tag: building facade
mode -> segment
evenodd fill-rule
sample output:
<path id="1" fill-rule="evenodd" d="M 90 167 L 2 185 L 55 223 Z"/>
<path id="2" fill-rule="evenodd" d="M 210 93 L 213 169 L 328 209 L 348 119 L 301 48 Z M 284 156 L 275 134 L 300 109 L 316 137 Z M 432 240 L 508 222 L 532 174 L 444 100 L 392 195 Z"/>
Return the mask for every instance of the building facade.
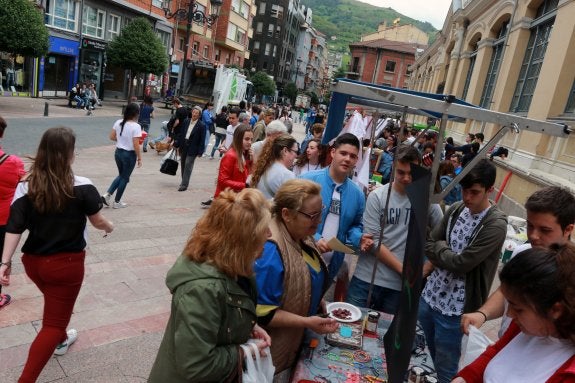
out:
<path id="1" fill-rule="evenodd" d="M 413 66 L 410 88 L 418 91 L 451 94 L 488 109 L 525 116 L 536 119 L 563 122 L 572 127 L 575 123 L 575 71 L 572 64 L 575 59 L 575 36 L 574 32 L 575 0 L 520 0 L 495 2 L 484 0 L 454 0 L 445 21 L 443 29 L 433 45 L 417 58 Z M 558 184 L 575 189 L 575 136 L 560 138 L 522 130 L 519 134 L 506 134 L 500 144 L 509 149 L 509 157 L 504 161 L 497 161 L 499 178 L 513 174 L 506 184 L 503 201 L 509 212 L 518 211 L 528 195 L 543 185 Z M 448 134 L 461 143 L 468 132 L 483 132 L 488 140 L 500 127 L 475 123 L 449 123 Z"/>
<path id="2" fill-rule="evenodd" d="M 380 24 L 376 32 L 362 36 L 361 41 L 369 41 L 383 39 L 394 41 L 399 41 L 409 43 L 414 43 L 427 46 L 428 45 L 429 37 L 427 33 L 410 24 L 404 25 L 399 25 L 399 19 L 397 19 L 392 26 L 388 27 L 386 21 Z"/>
<path id="3" fill-rule="evenodd" d="M 400 88 L 407 88 L 411 67 L 415 60 L 415 53 L 418 48 L 417 44 L 392 41 L 385 39 L 364 41 L 350 44 L 351 58 L 346 76 L 351 79 L 382 85 Z"/>
<path id="4" fill-rule="evenodd" d="M 45 14 L 45 21 L 50 33 L 50 49 L 48 55 L 39 59 L 38 84 L 36 96 L 65 96 L 76 83 L 94 83 L 100 97 L 125 97 L 130 79 L 125 70 L 107 64 L 105 51 L 108 44 L 131 19 L 142 16 L 148 18 L 158 36 L 163 41 L 168 54 L 172 31 L 171 23 L 165 19 L 161 1 L 156 0 L 138 1 L 105 1 L 85 0 L 81 2 L 73 0 L 42 0 L 41 5 Z M 158 96 L 165 82 L 163 78 L 168 76 L 160 76 L 160 78 L 136 79 L 137 85 L 143 87 L 147 86 L 151 94 Z"/>

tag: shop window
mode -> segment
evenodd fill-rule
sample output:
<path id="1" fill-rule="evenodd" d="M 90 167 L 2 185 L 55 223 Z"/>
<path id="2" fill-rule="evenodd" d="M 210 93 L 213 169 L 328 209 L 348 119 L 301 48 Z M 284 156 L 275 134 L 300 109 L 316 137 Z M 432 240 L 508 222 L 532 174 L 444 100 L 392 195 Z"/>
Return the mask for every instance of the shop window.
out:
<path id="1" fill-rule="evenodd" d="M 512 100 L 510 110 L 512 112 L 528 112 L 537 83 L 539 74 L 545 57 L 546 50 L 554 23 L 558 0 L 546 0 L 538 9 L 536 18 L 531 25 L 531 32 L 527 47 Z"/>
<path id="2" fill-rule="evenodd" d="M 46 0 L 46 6 L 45 23 L 50 26 L 57 28 L 75 32 L 77 31 L 76 21 L 78 17 L 77 13 L 78 9 L 78 2 L 74 0 Z"/>
<path id="3" fill-rule="evenodd" d="M 385 71 L 388 72 L 394 73 L 395 72 L 396 62 L 394 61 L 388 60 L 386 63 Z"/>
<path id="4" fill-rule="evenodd" d="M 112 40 L 119 35 L 121 27 L 121 17 L 113 14 L 109 14 L 108 16 L 107 31 L 107 40 Z M 159 31 L 157 32 L 161 32 L 163 31 Z"/>
<path id="5" fill-rule="evenodd" d="M 82 30 L 83 34 L 94 37 L 103 38 L 104 36 L 104 26 L 105 12 L 101 10 L 85 5 L 84 4 L 83 11 L 83 21 Z"/>

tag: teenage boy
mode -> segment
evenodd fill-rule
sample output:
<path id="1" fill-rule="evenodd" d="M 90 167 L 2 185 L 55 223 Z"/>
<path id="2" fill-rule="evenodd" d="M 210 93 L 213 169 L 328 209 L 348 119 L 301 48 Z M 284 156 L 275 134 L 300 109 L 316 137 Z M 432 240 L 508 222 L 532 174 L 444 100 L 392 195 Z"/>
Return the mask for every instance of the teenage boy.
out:
<path id="1" fill-rule="evenodd" d="M 538 190 L 527 199 L 525 206 L 527 213 L 527 231 L 528 243 L 517 247 L 511 257 L 533 246 L 547 248 L 554 244 L 562 245 L 568 242 L 573 231 L 575 222 L 575 195 L 565 188 L 551 186 Z M 499 287 L 477 311 L 464 314 L 461 321 L 461 328 L 467 335 L 469 324 L 479 328 L 488 320 L 497 319 L 505 314 L 506 301 Z M 510 318 L 504 316 L 501 328 L 500 335 L 505 331 L 509 324 Z"/>
<path id="2" fill-rule="evenodd" d="M 313 181 L 320 185 L 323 204 L 326 208 L 322 212 L 322 219 L 317 229 L 315 237 L 318 248 L 322 254 L 328 266 L 329 275 L 332 280 L 336 277 L 344 259 L 344 254 L 340 252 L 334 252 L 327 243 L 331 238 L 335 237 L 343 243 L 352 245 L 363 251 L 369 250 L 373 244 L 373 235 L 367 233 L 363 234 L 362 218 L 365 206 L 365 198 L 363 193 L 360 189 L 349 177 L 357 162 L 360 146 L 358 138 L 352 134 L 346 133 L 336 138 L 330 153 L 333 157 L 330 167 L 305 173 L 302 177 Z"/>
<path id="3" fill-rule="evenodd" d="M 496 169 L 491 161 L 483 158 L 461 181 L 463 201 L 456 203 L 449 208 L 442 220 L 432 231 L 425 247 L 427 257 L 434 267 L 421 294 L 418 317 L 419 321 L 423 328 L 440 383 L 449 383 L 457 372 L 461 349 L 462 334 L 460 330 L 461 316 L 465 313 L 476 311 L 486 300 L 497 269 L 502 246 L 506 236 L 507 222 L 505 214 L 487 198 L 492 191 L 496 176 Z"/>
<path id="4" fill-rule="evenodd" d="M 365 308 L 375 262 L 378 262 L 370 307 L 376 310 L 391 314 L 395 314 L 399 305 L 401 289 L 401 280 L 411 209 L 411 204 L 406 191 L 407 186 L 412 183 L 411 164 L 421 165 L 421 155 L 417 149 L 408 145 L 399 145 L 396 154 L 397 159 L 389 202 L 387 216 L 383 229 L 383 234 L 381 248 L 374 247 L 370 252 L 359 257 L 355 271 L 348 290 L 347 302 Z M 382 187 L 375 189 L 368 196 L 363 217 L 364 231 L 378 238 L 381 230 L 381 217 L 383 216 L 390 185 L 389 183 Z M 428 220 L 430 227 L 434 227 L 440 224 L 443 214 L 438 204 L 430 206 Z"/>

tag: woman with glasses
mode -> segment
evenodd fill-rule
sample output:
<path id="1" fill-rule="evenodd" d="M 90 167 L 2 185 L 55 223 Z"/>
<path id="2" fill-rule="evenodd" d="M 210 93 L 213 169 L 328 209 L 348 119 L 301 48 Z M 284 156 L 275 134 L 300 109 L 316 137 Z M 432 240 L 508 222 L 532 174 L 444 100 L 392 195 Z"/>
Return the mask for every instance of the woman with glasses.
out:
<path id="1" fill-rule="evenodd" d="M 338 327 L 336 320 L 315 315 L 325 310 L 322 298 L 329 284 L 327 268 L 312 238 L 321 220 L 323 208 L 319 185 L 309 180 L 295 179 L 287 181 L 280 187 L 275 195 L 270 226 L 271 236 L 265 244 L 262 256 L 256 260 L 254 268 L 258 291 L 258 300 L 256 310 L 259 324 L 267 330 L 271 338 L 271 352 L 277 375 L 273 382 L 283 381 L 283 376 L 289 376 L 296 360 L 298 352 L 306 327 L 318 334 L 324 334 L 336 331 Z"/>
<path id="2" fill-rule="evenodd" d="M 291 169 L 295 160 L 299 153 L 299 147 L 297 141 L 291 135 L 283 134 L 267 142 L 264 146 L 261 153 L 258 157 L 252 176 L 250 184 L 262 192 L 267 199 L 273 198 L 277 191 L 283 183 L 296 177 Z"/>

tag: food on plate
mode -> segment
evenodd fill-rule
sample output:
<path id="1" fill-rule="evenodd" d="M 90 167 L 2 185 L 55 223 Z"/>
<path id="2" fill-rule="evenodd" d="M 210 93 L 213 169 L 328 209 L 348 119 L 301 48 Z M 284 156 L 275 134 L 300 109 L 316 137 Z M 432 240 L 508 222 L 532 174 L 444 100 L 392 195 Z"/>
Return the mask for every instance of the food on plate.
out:
<path id="1" fill-rule="evenodd" d="M 332 309 L 331 313 L 334 317 L 343 320 L 351 320 L 352 318 L 352 314 L 349 310 L 342 308 L 337 308 L 333 310 Z"/>

